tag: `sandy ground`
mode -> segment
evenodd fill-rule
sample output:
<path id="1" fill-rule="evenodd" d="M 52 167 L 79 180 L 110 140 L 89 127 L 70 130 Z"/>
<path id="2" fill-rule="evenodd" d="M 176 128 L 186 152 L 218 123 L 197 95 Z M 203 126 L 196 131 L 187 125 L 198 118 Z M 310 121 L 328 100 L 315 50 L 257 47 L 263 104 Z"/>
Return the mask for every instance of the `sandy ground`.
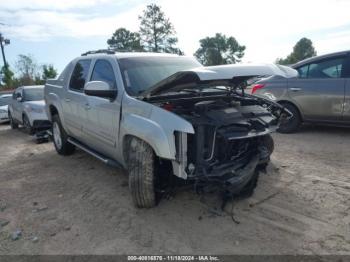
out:
<path id="1" fill-rule="evenodd" d="M 0 125 L 0 223 L 0 254 L 183 254 L 350 254 L 350 129 L 325 127 L 306 127 L 297 134 L 289 135 L 274 134 L 276 146 L 267 174 L 261 175 L 258 186 L 252 198 L 237 200 L 227 205 L 226 212 L 220 212 L 220 200 L 214 195 L 199 196 L 190 190 L 179 192 L 170 200 L 164 200 L 155 208 L 147 210 L 134 208 L 128 190 L 126 173 L 105 165 L 82 151 L 77 151 L 73 156 L 67 157 L 58 156 L 51 143 L 36 145 L 33 139 L 19 130 L 11 131 L 7 125 Z M 16 241 L 15 230 L 20 230 L 21 234 Z M 233 209 L 235 223 L 229 215 Z"/>

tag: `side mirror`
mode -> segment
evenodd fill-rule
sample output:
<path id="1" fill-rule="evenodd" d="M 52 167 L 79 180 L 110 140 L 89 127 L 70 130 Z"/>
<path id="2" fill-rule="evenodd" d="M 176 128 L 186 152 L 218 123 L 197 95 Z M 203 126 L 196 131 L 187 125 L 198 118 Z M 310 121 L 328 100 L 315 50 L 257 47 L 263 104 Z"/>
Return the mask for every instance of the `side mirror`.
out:
<path id="1" fill-rule="evenodd" d="M 23 100 L 22 96 L 20 96 L 22 95 L 18 93 L 16 96 L 16 100 L 19 102 L 22 102 Z"/>
<path id="2" fill-rule="evenodd" d="M 117 96 L 117 89 L 111 89 L 108 83 L 107 83 L 103 81 L 89 81 L 91 82 L 87 82 L 84 87 L 84 93 L 87 95 L 91 96 L 95 96 L 104 98 L 115 99 Z"/>

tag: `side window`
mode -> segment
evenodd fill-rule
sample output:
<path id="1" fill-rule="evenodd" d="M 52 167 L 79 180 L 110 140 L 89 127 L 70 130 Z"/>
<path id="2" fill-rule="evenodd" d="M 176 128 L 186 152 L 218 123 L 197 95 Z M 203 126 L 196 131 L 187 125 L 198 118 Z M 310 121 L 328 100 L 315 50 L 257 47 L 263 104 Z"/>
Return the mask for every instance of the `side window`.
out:
<path id="1" fill-rule="evenodd" d="M 90 68 L 91 60 L 81 60 L 77 62 L 74 68 L 70 81 L 69 88 L 75 91 L 83 91 L 89 69 Z"/>
<path id="2" fill-rule="evenodd" d="M 116 81 L 114 72 L 112 66 L 108 61 L 104 60 L 97 60 L 94 67 L 91 78 L 91 81 L 103 81 L 109 84 L 109 86 L 113 89 L 117 88 L 116 87 Z"/>
<path id="3" fill-rule="evenodd" d="M 16 100 L 19 95 L 21 95 L 21 90 L 19 89 L 17 90 L 15 90 L 12 97 L 14 101 L 15 100 Z"/>
<path id="4" fill-rule="evenodd" d="M 336 58 L 334 59 L 330 59 L 321 61 L 317 63 L 313 63 L 309 65 L 308 76 L 308 78 L 340 78 L 342 75 L 342 67 L 344 60 L 344 58 Z"/>
<path id="5" fill-rule="evenodd" d="M 299 77 L 302 78 L 307 78 L 308 71 L 309 67 L 309 65 L 304 65 L 306 66 L 303 66 L 297 69 L 298 73 L 299 73 Z"/>

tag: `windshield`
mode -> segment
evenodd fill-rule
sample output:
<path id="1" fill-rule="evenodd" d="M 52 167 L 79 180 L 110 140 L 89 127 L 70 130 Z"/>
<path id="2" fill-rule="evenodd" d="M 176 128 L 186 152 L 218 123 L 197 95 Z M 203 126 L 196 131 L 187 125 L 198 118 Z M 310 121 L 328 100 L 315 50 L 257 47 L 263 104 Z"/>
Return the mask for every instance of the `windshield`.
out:
<path id="1" fill-rule="evenodd" d="M 122 74 L 124 83 L 126 90 L 129 95 L 136 96 L 143 92 L 157 83 L 162 80 L 170 76 L 179 71 L 186 70 L 203 66 L 193 58 L 187 57 L 163 57 L 159 56 L 157 57 L 140 57 L 122 58 L 118 60 L 119 64 Z"/>
<path id="2" fill-rule="evenodd" d="M 39 101 L 44 99 L 44 89 L 42 88 L 32 88 L 30 89 L 24 89 L 24 101 Z"/>
<path id="3" fill-rule="evenodd" d="M 5 97 L 0 97 L 0 106 L 4 106 L 9 105 L 9 104 L 11 100 L 11 96 L 3 96 Z"/>

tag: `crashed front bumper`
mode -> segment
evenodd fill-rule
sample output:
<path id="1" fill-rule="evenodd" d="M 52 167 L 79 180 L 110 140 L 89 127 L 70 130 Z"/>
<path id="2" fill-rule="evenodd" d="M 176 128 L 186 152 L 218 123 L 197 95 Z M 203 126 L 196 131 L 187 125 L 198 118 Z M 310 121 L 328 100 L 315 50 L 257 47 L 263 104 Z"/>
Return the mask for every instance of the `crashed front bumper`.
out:
<path id="1" fill-rule="evenodd" d="M 207 188 L 218 187 L 229 193 L 234 194 L 239 193 L 252 179 L 258 170 L 258 166 L 267 163 L 269 160 L 270 154 L 264 147 L 254 143 L 252 148 L 243 153 L 240 157 L 233 160 L 219 161 L 214 156 L 211 160 L 197 159 L 197 164 L 188 164 L 189 159 L 187 157 L 187 148 L 188 144 L 187 135 L 183 133 L 176 133 L 176 147 L 177 151 L 176 160 L 172 161 L 174 174 L 179 177 L 195 183 L 196 187 Z M 198 150 L 202 150 L 199 147 Z"/>

